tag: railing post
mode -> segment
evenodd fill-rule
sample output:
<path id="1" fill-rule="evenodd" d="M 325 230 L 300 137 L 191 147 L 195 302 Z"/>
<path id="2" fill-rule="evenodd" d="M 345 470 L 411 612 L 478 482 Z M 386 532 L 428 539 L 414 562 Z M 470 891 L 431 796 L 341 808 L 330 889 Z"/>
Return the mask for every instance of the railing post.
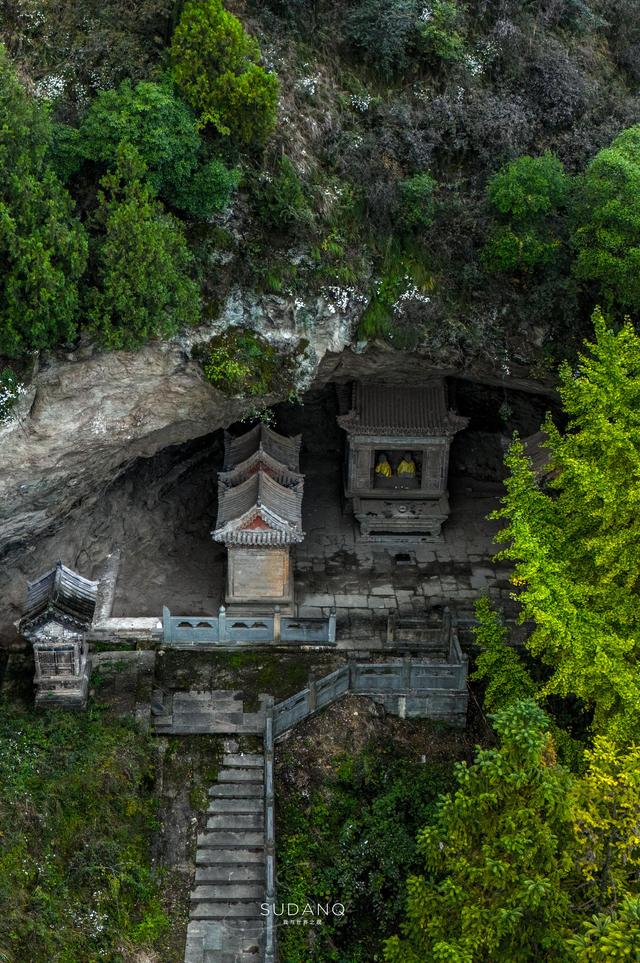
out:
<path id="1" fill-rule="evenodd" d="M 335 643 L 336 639 L 336 611 L 335 607 L 331 607 L 328 622 L 328 643 Z"/>
<path id="2" fill-rule="evenodd" d="M 281 639 L 281 615 L 280 606 L 276 605 L 274 609 L 273 622 L 273 639 L 275 644 L 280 643 Z"/>
<path id="3" fill-rule="evenodd" d="M 172 631 L 171 614 L 169 609 L 167 606 L 163 606 L 163 611 L 162 615 L 163 623 L 163 641 L 165 644 L 172 642 Z"/>
<path id="4" fill-rule="evenodd" d="M 264 963 L 275 963 L 276 951 L 275 916 L 275 831 L 274 808 L 274 740 L 273 730 L 274 700 L 270 695 L 265 703 L 264 758 L 264 794 L 265 822 L 265 901 L 267 909 L 264 955 Z"/>
<path id="5" fill-rule="evenodd" d="M 348 658 L 347 666 L 348 670 L 348 691 L 355 691 L 355 685 L 356 681 L 354 667 L 354 663 L 352 658 L 349 653 Z"/>
<path id="6" fill-rule="evenodd" d="M 315 673 L 313 669 L 309 673 L 308 681 L 309 699 L 308 697 L 309 712 L 311 713 L 315 711 L 317 707 L 317 687 Z"/>
<path id="7" fill-rule="evenodd" d="M 452 622 L 450 609 L 448 605 L 444 606 L 443 619 L 443 630 L 444 642 L 446 643 L 450 658 L 451 649 L 452 631 Z"/>
<path id="8" fill-rule="evenodd" d="M 224 642 L 227 640 L 226 619 L 226 608 L 222 603 L 219 608 L 218 619 L 218 642 Z"/>
<path id="9" fill-rule="evenodd" d="M 405 690 L 409 690 L 411 687 L 411 657 L 405 656 L 402 662 L 402 686 Z"/>

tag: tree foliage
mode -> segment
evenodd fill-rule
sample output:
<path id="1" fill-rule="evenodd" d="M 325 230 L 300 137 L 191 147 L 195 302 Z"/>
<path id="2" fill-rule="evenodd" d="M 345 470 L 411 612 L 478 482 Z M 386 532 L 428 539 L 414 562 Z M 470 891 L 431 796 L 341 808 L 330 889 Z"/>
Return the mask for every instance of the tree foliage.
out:
<path id="1" fill-rule="evenodd" d="M 493 723 L 501 742 L 498 748 L 478 750 L 474 764 L 459 763 L 456 768 L 457 790 L 442 799 L 435 818 L 418 836 L 418 848 L 425 861 L 426 874 L 408 879 L 407 917 L 401 937 L 393 937 L 384 945 L 387 963 L 421 963 L 428 961 L 515 963 L 534 960 L 555 963 L 570 959 L 563 942 L 572 911 L 565 881 L 571 876 L 574 841 L 568 795 L 572 778 L 556 761 L 545 713 L 530 700 L 522 700 L 497 713 Z"/>
<path id="2" fill-rule="evenodd" d="M 544 691 L 562 695 L 575 694 L 594 710 L 595 731 L 608 735 L 618 744 L 637 739 L 640 729 L 640 683 L 637 664 L 640 653 L 640 609 L 638 605 L 640 511 L 640 339 L 629 322 L 614 332 L 599 312 L 594 315 L 595 339 L 580 358 L 575 373 L 567 363 L 560 370 L 560 393 L 569 422 L 563 435 L 548 418 L 545 428 L 553 478 L 550 491 L 543 490 L 518 440 L 508 454 L 507 492 L 497 516 L 508 521 L 499 538 L 509 545 L 500 555 L 515 562 L 514 584 L 518 587 L 523 619 L 532 619 L 535 627 L 527 643 L 530 651 L 553 669 Z"/>
<path id="3" fill-rule="evenodd" d="M 246 33 L 240 21 L 223 8 L 221 0 L 187 0 L 170 44 L 174 78 L 182 94 L 198 115 L 202 124 L 211 124 L 222 136 L 228 136 L 241 147 L 262 146 L 275 128 L 279 87 L 276 76 L 259 65 L 260 51 L 257 41 Z"/>
<path id="4" fill-rule="evenodd" d="M 582 932 L 569 940 L 569 945 L 574 950 L 576 963 L 612 963 L 612 961 L 638 961 L 640 957 L 640 898 L 636 896 L 624 899 L 618 908 L 610 913 L 597 914 L 583 924 Z"/>
<path id="5" fill-rule="evenodd" d="M 181 226 L 175 218 L 164 212 L 161 204 L 153 198 L 145 182 L 145 171 L 135 151 L 121 149 L 116 172 L 103 178 L 98 217 L 104 231 L 96 246 L 96 285 L 88 294 L 88 323 L 103 343 L 110 348 L 134 349 L 153 336 L 170 337 L 182 326 L 195 323 L 199 319 L 200 301 L 198 286 L 190 276 L 192 261 Z"/>
<path id="6" fill-rule="evenodd" d="M 607 738 L 597 737 L 592 748 L 586 751 L 588 768 L 581 780 L 576 784 L 572 806 L 576 834 L 579 846 L 578 865 L 585 882 L 589 909 L 600 912 L 612 912 L 624 896 L 638 894 L 640 887 L 640 744 L 624 750 L 619 749 Z"/>
<path id="7" fill-rule="evenodd" d="M 484 263 L 491 271 L 531 271 L 551 265 L 557 260 L 562 244 L 563 223 L 559 216 L 564 211 L 569 189 L 569 180 L 559 159 L 548 152 L 539 157 L 523 156 L 511 162 L 489 180 L 487 192 L 489 201 L 501 222 L 493 230 L 483 252 Z"/>
<path id="8" fill-rule="evenodd" d="M 86 267 L 87 247 L 85 232 L 75 216 L 71 199 L 48 164 L 47 153 L 51 138 L 51 126 L 45 110 L 29 96 L 22 86 L 4 50 L 0 44 L 0 258 L 3 267 L 0 276 L 0 353 L 13 358 L 31 350 L 52 347 L 75 336 L 79 302 L 78 282 Z"/>
<path id="9" fill-rule="evenodd" d="M 484 681 L 486 685 L 483 704 L 486 711 L 491 712 L 502 709 L 511 703 L 523 698 L 532 697 L 535 693 L 536 687 L 517 653 L 508 643 L 508 632 L 499 612 L 493 608 L 488 597 L 484 596 L 477 601 L 475 609 L 478 623 L 474 630 L 475 641 L 482 649 L 476 661 L 476 668 L 471 678 L 477 681 Z"/>
<path id="10" fill-rule="evenodd" d="M 600 151 L 577 181 L 575 224 L 573 241 L 576 251 L 575 272 L 580 279 L 597 283 L 610 304 L 635 311 L 640 311 L 640 125 L 627 129 L 617 136 L 611 146 Z"/>
<path id="11" fill-rule="evenodd" d="M 239 179 L 237 173 L 227 169 L 219 159 L 207 159 L 193 111 L 175 95 L 170 85 L 142 82 L 133 87 L 129 81 L 124 81 L 118 88 L 101 91 L 93 101 L 83 117 L 81 125 L 65 151 L 74 155 L 78 162 L 91 161 L 107 169 L 113 168 L 117 161 L 118 151 L 123 144 L 135 148 L 146 167 L 149 186 L 168 203 L 191 214 L 206 217 L 226 207 Z"/>

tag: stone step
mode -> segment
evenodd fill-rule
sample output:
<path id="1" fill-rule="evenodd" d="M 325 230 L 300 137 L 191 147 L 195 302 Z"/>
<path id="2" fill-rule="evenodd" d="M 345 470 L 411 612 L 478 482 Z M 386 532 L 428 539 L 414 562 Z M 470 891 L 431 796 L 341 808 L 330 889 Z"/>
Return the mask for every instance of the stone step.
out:
<path id="1" fill-rule="evenodd" d="M 197 713 L 195 718 L 186 720 L 182 713 L 175 717 L 170 725 L 163 724 L 155 728 L 157 732 L 171 734 L 206 734 L 215 733 L 231 735 L 235 734 L 260 735 L 264 732 L 264 718 L 258 714 L 236 713 L 219 713 L 215 712 L 210 715 Z"/>
<path id="2" fill-rule="evenodd" d="M 207 921 L 189 921 L 187 932 L 187 938 L 200 939 L 204 941 L 207 950 L 252 952 L 262 940 L 263 934 L 263 927 L 260 920 L 240 920 L 231 918 L 227 920 Z"/>
<path id="3" fill-rule="evenodd" d="M 263 785 L 251 783 L 246 784 L 238 783 L 226 783 L 212 786 L 208 791 L 209 797 L 218 798 L 261 798 L 263 795 Z"/>
<path id="4" fill-rule="evenodd" d="M 246 768 L 232 767 L 230 768 L 223 768 L 219 770 L 217 777 L 218 782 L 244 782 L 263 783 L 263 768 Z"/>
<path id="5" fill-rule="evenodd" d="M 209 849 L 197 850 L 196 855 L 196 866 L 208 866 L 224 864 L 264 864 L 264 852 L 263 848 L 254 847 L 256 848 Z"/>
<path id="6" fill-rule="evenodd" d="M 212 800 L 209 804 L 207 810 L 208 814 L 224 814 L 234 813 L 238 814 L 242 813 L 246 814 L 263 813 L 264 802 L 261 793 L 260 797 L 249 797 L 245 796 L 241 798 L 225 797 L 219 797 Z"/>
<path id="7" fill-rule="evenodd" d="M 196 884 L 201 883 L 236 882 L 258 882 L 264 879 L 265 872 L 263 864 L 256 863 L 245 865 L 238 864 L 230 865 L 219 864 L 211 866 L 200 866 L 196 868 L 195 879 Z"/>
<path id="8" fill-rule="evenodd" d="M 237 708 L 231 708 L 227 709 L 223 708 L 186 708 L 178 710 L 174 708 L 173 717 L 175 722 L 179 722 L 183 724 L 196 725 L 207 723 L 214 723 L 221 720 L 230 721 L 241 724 L 243 720 L 242 704 L 239 704 Z"/>
<path id="9" fill-rule="evenodd" d="M 230 701 L 242 704 L 242 698 L 239 690 L 191 690 L 184 692 L 174 692 L 173 697 L 173 701 L 174 707 L 178 705 L 186 705 L 196 703 L 217 703 L 225 701 Z"/>
<path id="10" fill-rule="evenodd" d="M 213 951 L 205 951 L 204 963 L 259 963 L 260 959 L 258 948 L 255 953 L 244 953 L 240 952 L 232 953 Z"/>
<path id="11" fill-rule="evenodd" d="M 264 835 L 262 831 L 256 831 L 242 830 L 237 832 L 217 831 L 198 834 L 197 839 L 197 850 L 214 848 L 223 849 L 260 847 L 264 845 Z"/>
<path id="12" fill-rule="evenodd" d="M 264 919 L 257 920 L 235 919 L 231 918 L 226 920 L 191 920 L 188 925 L 185 963 L 260 963 L 263 941 Z"/>
<path id="13" fill-rule="evenodd" d="M 264 757 L 262 754 L 240 753 L 230 753 L 223 756 L 223 765 L 226 767 L 239 767 L 244 769 L 249 768 L 264 768 Z"/>
<path id="14" fill-rule="evenodd" d="M 190 919 L 196 920 L 201 919 L 215 919 L 222 920 L 231 918 L 253 920 L 260 919 L 260 903 L 244 902 L 226 902 L 202 902 L 193 904 L 190 911 Z"/>
<path id="15" fill-rule="evenodd" d="M 220 882 L 213 885 L 196 885 L 191 894 L 191 901 L 257 901 L 262 901 L 264 894 L 264 885 L 258 882 L 246 883 L 229 882 L 229 883 Z"/>
<path id="16" fill-rule="evenodd" d="M 208 818 L 206 826 L 207 830 L 223 830 L 234 831 L 246 829 L 251 830 L 262 830 L 264 823 L 264 816 L 262 812 L 257 812 L 248 814 L 228 813 L 216 814 Z"/>

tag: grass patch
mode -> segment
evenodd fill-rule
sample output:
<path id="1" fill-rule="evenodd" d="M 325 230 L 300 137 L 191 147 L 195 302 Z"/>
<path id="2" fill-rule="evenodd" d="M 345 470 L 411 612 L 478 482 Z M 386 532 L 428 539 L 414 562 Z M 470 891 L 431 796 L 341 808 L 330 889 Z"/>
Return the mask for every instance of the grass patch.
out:
<path id="1" fill-rule="evenodd" d="M 202 362 L 205 377 L 212 386 L 231 396 L 254 397 L 282 391 L 283 386 L 289 389 L 293 388 L 299 363 L 305 355 L 307 343 L 301 340 L 292 353 L 283 353 L 254 331 L 237 328 L 230 328 L 212 339 L 207 346 L 199 349 L 198 354 Z"/>
<path id="2" fill-rule="evenodd" d="M 113 963 L 129 960 L 136 949 L 151 948 L 170 926 L 163 908 L 161 882 L 152 865 L 150 853 L 152 832 L 157 828 L 157 802 L 154 792 L 154 747 L 151 739 L 129 721 L 108 719 L 95 708 L 81 715 L 58 710 L 38 714 L 3 705 L 0 711 L 0 959 L 13 963 L 90 963 L 107 960 Z"/>

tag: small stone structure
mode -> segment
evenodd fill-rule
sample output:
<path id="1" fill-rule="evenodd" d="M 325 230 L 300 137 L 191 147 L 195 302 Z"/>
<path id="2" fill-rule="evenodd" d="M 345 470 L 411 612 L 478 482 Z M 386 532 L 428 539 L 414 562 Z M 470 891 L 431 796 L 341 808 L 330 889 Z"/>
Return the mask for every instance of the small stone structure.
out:
<path id="1" fill-rule="evenodd" d="M 54 568 L 28 584 L 26 606 L 18 627 L 22 636 L 32 643 L 35 663 L 36 705 L 58 705 L 82 707 L 86 704 L 90 668 L 85 633 L 93 621 L 99 584 L 81 576 L 58 561 Z"/>
<path id="2" fill-rule="evenodd" d="M 290 547 L 303 541 L 301 512 L 304 480 L 299 471 L 300 436 L 289 438 L 280 435 L 265 425 L 258 425 L 237 439 L 225 434 L 225 466 L 218 479 L 218 518 L 212 538 L 227 545 L 226 607 L 233 612 L 249 611 L 254 615 L 271 611 L 278 605 L 283 613 L 293 613 L 294 591 Z"/>
<path id="3" fill-rule="evenodd" d="M 371 541 L 413 542 L 437 540 L 441 534 L 441 527 L 449 514 L 447 485 L 450 443 L 454 435 L 468 424 L 468 420 L 448 409 L 445 382 L 441 379 L 421 386 L 383 385 L 353 383 L 350 411 L 338 417 L 338 423 L 347 433 L 344 488 L 345 499 L 359 522 L 361 538 Z"/>

